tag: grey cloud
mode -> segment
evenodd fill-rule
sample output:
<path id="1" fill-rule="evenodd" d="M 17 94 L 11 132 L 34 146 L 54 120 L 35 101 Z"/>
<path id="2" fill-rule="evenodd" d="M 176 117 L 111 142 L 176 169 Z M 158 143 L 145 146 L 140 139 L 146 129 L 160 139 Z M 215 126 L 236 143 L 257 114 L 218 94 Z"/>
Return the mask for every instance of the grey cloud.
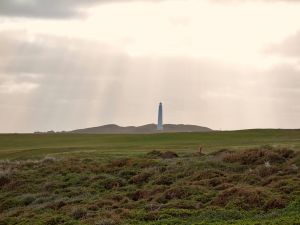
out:
<path id="1" fill-rule="evenodd" d="M 0 0 L 0 15 L 4 16 L 17 17 L 55 18 L 60 18 L 58 19 L 80 16 L 84 15 L 83 9 L 87 7 L 91 7 L 97 4 L 105 4 L 115 2 L 123 2 L 136 1 L 134 0 L 21 0 L 23 1 L 17 0 Z M 159 0 L 147 0 L 150 1 L 161 1 Z"/>
<path id="2" fill-rule="evenodd" d="M 72 17 L 79 17 L 85 15 L 84 10 L 86 8 L 92 7 L 99 4 L 107 4 L 117 2 L 122 3 L 126 2 L 139 1 L 152 2 L 156 2 L 167 1 L 165 0 L 21 0 L 0 0 L 0 16 L 13 17 L 45 18 L 60 19 L 64 19 Z M 251 1 L 249 0 L 209 0 L 217 3 L 241 3 Z M 258 0 L 256 1 L 269 2 L 289 2 L 298 3 L 300 0 Z M 184 22 L 185 21 L 181 21 L 180 23 Z"/>

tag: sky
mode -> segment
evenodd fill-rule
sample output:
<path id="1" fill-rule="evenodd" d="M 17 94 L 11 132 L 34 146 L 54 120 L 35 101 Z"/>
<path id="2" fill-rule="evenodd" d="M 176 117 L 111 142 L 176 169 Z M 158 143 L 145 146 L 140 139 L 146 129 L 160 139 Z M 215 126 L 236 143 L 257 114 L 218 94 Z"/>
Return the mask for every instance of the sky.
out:
<path id="1" fill-rule="evenodd" d="M 97 126 L 106 124 L 131 125 L 141 125 L 157 122 L 158 103 L 163 102 L 165 123 L 182 124 L 193 124 L 223 130 L 230 130 L 260 128 L 300 128 L 300 0 L 294 0 L 44 0 L 0 0 L 0 133 L 27 132 L 54 130 L 58 131 Z"/>

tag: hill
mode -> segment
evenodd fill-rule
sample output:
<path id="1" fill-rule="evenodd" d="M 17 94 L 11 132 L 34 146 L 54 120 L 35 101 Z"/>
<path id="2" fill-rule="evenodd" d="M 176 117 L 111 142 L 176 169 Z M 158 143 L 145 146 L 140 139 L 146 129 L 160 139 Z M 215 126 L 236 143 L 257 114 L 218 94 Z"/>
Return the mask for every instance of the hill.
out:
<path id="1" fill-rule="evenodd" d="M 109 124 L 109 125 L 100 126 L 96 127 L 81 129 L 71 131 L 71 133 L 79 133 L 100 134 L 122 134 L 129 133 L 127 134 L 134 133 L 136 134 L 141 133 L 161 133 L 161 131 L 157 131 L 157 127 L 156 124 L 149 124 L 141 126 L 128 126 L 124 127 L 113 124 Z M 213 131 L 212 129 L 205 127 L 193 125 L 177 124 L 165 124 L 164 127 L 164 133 L 177 132 L 209 132 Z"/>

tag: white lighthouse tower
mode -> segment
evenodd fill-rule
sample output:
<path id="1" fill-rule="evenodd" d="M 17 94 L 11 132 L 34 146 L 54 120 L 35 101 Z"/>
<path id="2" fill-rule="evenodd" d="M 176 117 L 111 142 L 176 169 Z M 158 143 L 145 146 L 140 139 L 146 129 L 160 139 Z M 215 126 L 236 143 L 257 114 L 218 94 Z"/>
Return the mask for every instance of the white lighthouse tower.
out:
<path id="1" fill-rule="evenodd" d="M 158 118 L 157 130 L 159 131 L 163 131 L 163 112 L 162 103 L 159 103 Z"/>

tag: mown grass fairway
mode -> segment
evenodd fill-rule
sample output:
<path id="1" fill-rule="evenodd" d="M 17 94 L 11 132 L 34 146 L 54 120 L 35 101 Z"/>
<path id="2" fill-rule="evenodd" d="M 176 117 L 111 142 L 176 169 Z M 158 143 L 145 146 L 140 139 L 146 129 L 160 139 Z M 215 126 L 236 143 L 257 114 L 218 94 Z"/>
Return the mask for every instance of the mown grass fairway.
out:
<path id="1" fill-rule="evenodd" d="M 172 225 L 176 224 L 213 225 L 233 224 L 238 225 L 300 225 L 300 130 L 247 130 L 226 132 L 129 135 L 45 134 L 41 135 L 23 134 L 4 134 L 0 136 L 0 225 L 119 225 L 132 224 Z M 199 145 L 203 146 L 203 154 L 198 151 Z"/>
<path id="2" fill-rule="evenodd" d="M 135 155 L 142 154 L 155 149 L 165 149 L 188 153 L 193 152 L 198 149 L 199 145 L 203 146 L 207 153 L 224 148 L 237 149 L 242 149 L 267 145 L 286 147 L 290 147 L 296 149 L 300 149 L 300 130 L 246 130 L 242 131 L 215 132 L 207 133 L 182 133 L 160 134 L 120 134 L 108 135 L 100 134 L 69 134 L 65 133 L 57 134 L 43 134 L 39 135 L 33 134 L 4 134 L 0 135 L 0 159 L 30 159 L 38 157 L 42 157 L 49 154 L 61 155 L 68 155 L 72 153 L 104 155 L 114 156 L 123 155 Z"/>

